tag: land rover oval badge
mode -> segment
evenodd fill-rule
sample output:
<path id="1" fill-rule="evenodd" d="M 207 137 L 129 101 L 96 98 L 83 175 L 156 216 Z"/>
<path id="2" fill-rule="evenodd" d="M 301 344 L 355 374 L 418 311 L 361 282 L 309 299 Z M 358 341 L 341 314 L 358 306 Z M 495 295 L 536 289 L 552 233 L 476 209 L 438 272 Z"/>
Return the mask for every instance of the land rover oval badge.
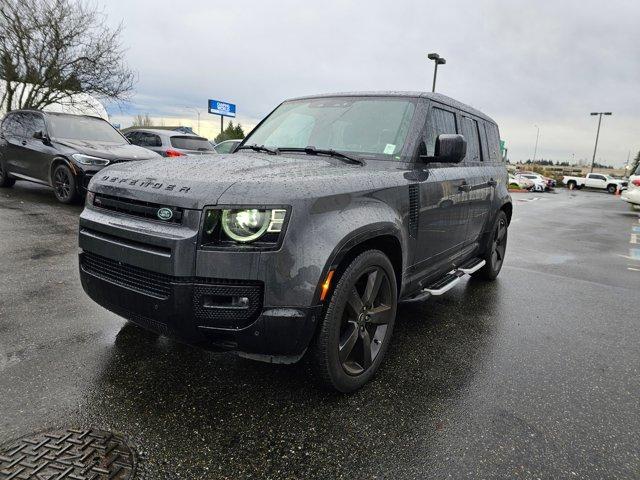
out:
<path id="1" fill-rule="evenodd" d="M 160 208 L 157 212 L 157 217 L 162 220 L 168 221 L 169 219 L 170 221 L 173 216 L 173 212 L 170 208 L 162 207 L 164 208 Z"/>

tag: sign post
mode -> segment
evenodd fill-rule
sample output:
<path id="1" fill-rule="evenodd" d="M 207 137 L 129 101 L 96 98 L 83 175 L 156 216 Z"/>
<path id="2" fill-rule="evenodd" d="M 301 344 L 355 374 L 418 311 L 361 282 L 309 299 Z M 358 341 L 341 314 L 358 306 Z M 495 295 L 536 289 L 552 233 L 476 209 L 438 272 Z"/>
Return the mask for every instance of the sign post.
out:
<path id="1" fill-rule="evenodd" d="M 215 114 L 220 116 L 221 120 L 221 134 L 224 130 L 224 116 L 235 118 L 236 114 L 236 105 L 226 102 L 216 100 L 208 99 L 208 112 L 211 114 Z"/>

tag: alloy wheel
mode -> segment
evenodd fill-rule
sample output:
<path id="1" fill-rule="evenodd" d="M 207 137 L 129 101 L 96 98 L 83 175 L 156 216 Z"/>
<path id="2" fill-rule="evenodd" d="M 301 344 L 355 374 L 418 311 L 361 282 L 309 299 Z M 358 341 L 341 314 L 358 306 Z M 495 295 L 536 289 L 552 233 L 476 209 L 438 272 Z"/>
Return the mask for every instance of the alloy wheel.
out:
<path id="1" fill-rule="evenodd" d="M 499 269 L 505 257 L 507 234 L 507 226 L 504 218 L 500 218 L 495 230 L 492 245 L 491 256 L 492 268 L 495 270 Z"/>
<path id="2" fill-rule="evenodd" d="M 60 199 L 68 199 L 71 192 L 71 180 L 68 173 L 65 168 L 58 168 L 55 173 L 54 180 L 54 186 L 56 194 Z"/>
<path id="3" fill-rule="evenodd" d="M 370 367 L 377 357 L 386 338 L 387 326 L 392 320 L 393 304 L 392 291 L 389 277 L 382 268 L 376 266 L 369 269 L 360 276 L 353 286 L 343 312 L 338 349 L 340 363 L 347 374 L 355 376 L 363 373 Z"/>

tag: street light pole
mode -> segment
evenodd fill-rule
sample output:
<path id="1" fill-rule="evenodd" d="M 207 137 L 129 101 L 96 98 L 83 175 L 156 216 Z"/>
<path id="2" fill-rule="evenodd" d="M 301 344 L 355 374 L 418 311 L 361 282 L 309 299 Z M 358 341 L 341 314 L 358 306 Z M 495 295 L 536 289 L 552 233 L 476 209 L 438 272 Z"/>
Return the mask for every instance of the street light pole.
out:
<path id="1" fill-rule="evenodd" d="M 446 59 L 442 57 L 437 53 L 429 53 L 428 55 L 428 59 L 433 60 L 435 64 L 434 69 L 433 81 L 432 88 L 432 92 L 435 92 L 435 90 L 437 75 L 438 65 L 442 65 L 446 64 Z"/>
<path id="2" fill-rule="evenodd" d="M 599 135 L 601 124 L 602 116 L 604 115 L 608 115 L 608 116 L 612 115 L 612 112 L 591 112 L 590 115 L 593 116 L 599 116 L 597 131 L 595 142 L 594 151 L 591 166 L 590 173 L 593 173 L 598 143 Z"/>
<path id="3" fill-rule="evenodd" d="M 198 135 L 200 135 L 200 113 L 198 109 L 194 107 L 184 107 L 192 110 L 196 112 L 197 116 L 197 125 Z"/>
<path id="4" fill-rule="evenodd" d="M 533 163 L 535 163 L 536 159 L 538 145 L 540 129 L 539 130 L 539 126 L 535 125 L 533 126 L 537 128 L 536 142 L 535 143 L 533 159 Z"/>

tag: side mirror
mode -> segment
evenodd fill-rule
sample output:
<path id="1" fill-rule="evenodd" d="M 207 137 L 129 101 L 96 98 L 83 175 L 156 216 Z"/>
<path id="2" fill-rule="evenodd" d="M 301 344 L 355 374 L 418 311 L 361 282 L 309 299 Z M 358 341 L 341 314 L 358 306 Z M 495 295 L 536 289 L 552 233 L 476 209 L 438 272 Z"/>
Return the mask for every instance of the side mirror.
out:
<path id="1" fill-rule="evenodd" d="M 421 156 L 421 158 L 428 162 L 454 163 L 458 163 L 463 160 L 466 155 L 467 142 L 463 135 L 457 134 L 442 134 L 437 137 L 435 147 L 435 156 Z"/>
<path id="2" fill-rule="evenodd" d="M 47 143 L 49 142 L 49 138 L 45 131 L 40 130 L 35 132 L 34 131 L 33 138 L 36 139 L 43 141 L 43 143 Z"/>

